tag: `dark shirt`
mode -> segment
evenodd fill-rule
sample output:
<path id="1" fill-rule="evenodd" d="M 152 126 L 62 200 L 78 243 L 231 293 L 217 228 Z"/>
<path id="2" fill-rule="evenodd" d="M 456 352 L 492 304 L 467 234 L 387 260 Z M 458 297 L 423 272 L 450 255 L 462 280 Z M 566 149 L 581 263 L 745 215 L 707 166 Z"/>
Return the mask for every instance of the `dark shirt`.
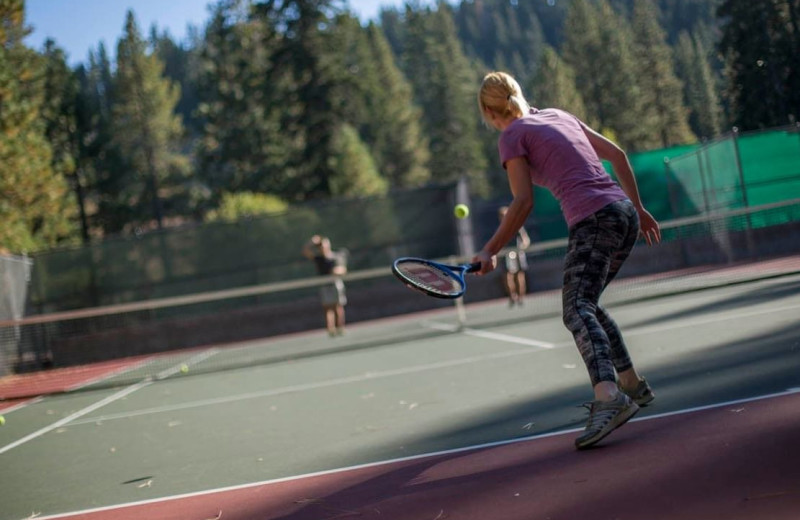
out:
<path id="1" fill-rule="evenodd" d="M 331 275 L 337 262 L 335 258 L 328 258 L 321 255 L 316 255 L 313 259 L 319 275 Z"/>

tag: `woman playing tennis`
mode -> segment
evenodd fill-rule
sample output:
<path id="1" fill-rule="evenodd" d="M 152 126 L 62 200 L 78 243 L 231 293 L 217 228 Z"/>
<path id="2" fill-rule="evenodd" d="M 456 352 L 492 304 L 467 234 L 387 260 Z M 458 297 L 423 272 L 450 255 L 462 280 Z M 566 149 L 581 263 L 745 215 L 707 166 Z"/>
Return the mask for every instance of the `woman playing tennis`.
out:
<path id="1" fill-rule="evenodd" d="M 595 394 L 585 432 L 575 440 L 577 449 L 588 448 L 625 423 L 644 405 L 653 400 L 654 394 L 645 380 L 636 372 L 618 327 L 599 303 L 600 296 L 630 253 L 640 232 L 649 245 L 661 240 L 660 230 L 657 222 L 642 204 L 632 169 L 624 151 L 571 114 L 557 109 L 540 109 L 529 107 L 516 80 L 505 72 L 491 72 L 484 77 L 478 97 L 480 111 L 485 122 L 501 132 L 499 139 L 500 160 L 507 173 L 513 199 L 497 230 L 473 260 L 481 263 L 480 275 L 495 268 L 496 255 L 524 223 L 533 206 L 533 184 L 547 188 L 558 200 L 569 228 L 568 247 L 564 262 L 562 298 L 564 323 L 572 334 L 589 373 Z M 604 170 L 601 159 L 609 160 L 619 181 L 619 186 Z"/>

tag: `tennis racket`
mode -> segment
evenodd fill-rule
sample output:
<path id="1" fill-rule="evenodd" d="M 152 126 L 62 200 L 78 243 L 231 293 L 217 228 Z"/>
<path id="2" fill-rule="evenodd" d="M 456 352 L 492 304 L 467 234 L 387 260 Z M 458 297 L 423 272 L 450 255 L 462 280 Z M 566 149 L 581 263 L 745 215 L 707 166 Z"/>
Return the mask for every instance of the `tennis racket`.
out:
<path id="1" fill-rule="evenodd" d="M 464 274 L 479 271 L 482 264 L 478 262 L 470 264 L 449 265 L 419 258 L 403 257 L 394 261 L 392 268 L 393 274 L 409 287 L 420 291 L 430 296 L 448 299 L 455 299 L 464 294 L 466 287 Z"/>

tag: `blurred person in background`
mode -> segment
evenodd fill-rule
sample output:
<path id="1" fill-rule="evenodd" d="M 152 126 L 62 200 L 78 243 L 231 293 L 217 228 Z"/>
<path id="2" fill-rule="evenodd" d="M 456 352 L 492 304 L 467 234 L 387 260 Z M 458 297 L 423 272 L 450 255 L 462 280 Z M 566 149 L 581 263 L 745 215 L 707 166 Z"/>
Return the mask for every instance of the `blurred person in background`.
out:
<path id="1" fill-rule="evenodd" d="M 303 255 L 314 263 L 318 274 L 322 276 L 332 276 L 336 277 L 329 283 L 324 285 L 320 288 L 321 301 L 324 311 L 327 331 L 331 337 L 344 334 L 345 324 L 345 307 L 347 300 L 344 283 L 341 277 L 347 273 L 347 256 L 346 251 L 334 252 L 329 238 L 321 235 L 313 235 L 303 247 Z"/>
<path id="2" fill-rule="evenodd" d="M 523 225 L 521 226 L 516 235 L 516 241 L 514 247 L 509 250 L 505 253 L 503 265 L 505 273 L 503 279 L 504 286 L 509 299 L 509 307 L 516 305 L 523 305 L 524 296 L 527 292 L 526 277 L 526 272 L 528 268 L 526 250 L 530 245 L 530 238 Z M 498 215 L 501 223 L 509 207 L 503 205 L 498 211 Z"/>

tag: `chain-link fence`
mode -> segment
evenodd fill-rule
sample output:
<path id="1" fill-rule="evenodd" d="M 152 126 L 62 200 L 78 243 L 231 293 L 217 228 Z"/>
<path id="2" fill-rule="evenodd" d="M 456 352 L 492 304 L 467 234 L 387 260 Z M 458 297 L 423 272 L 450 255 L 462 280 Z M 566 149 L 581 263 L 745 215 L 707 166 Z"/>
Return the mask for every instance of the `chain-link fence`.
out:
<path id="1" fill-rule="evenodd" d="M 0 320 L 20 320 L 24 316 L 28 293 L 32 262 L 28 257 L 20 256 L 0 255 Z M 7 374 L 9 367 L 13 366 L 20 354 L 19 349 L 21 338 L 21 329 L 18 325 L 4 330 L 4 334 L 8 336 L 0 345 L 0 376 Z"/>
<path id="2" fill-rule="evenodd" d="M 296 205 L 282 215 L 245 219 L 232 223 L 212 223 L 107 240 L 86 247 L 37 253 L 30 298 L 35 313 L 91 307 L 292 280 L 314 275 L 313 267 L 300 253 L 302 245 L 312 234 L 328 235 L 335 249 L 347 249 L 351 271 L 385 266 L 398 256 L 444 257 L 478 247 L 492 235 L 498 223 L 497 208 L 509 202 L 510 194 L 504 199 L 472 200 L 469 222 L 455 220 L 451 211 L 456 202 L 466 202 L 463 188 L 456 183 L 395 192 L 381 197 L 325 201 Z M 800 134 L 797 126 L 745 134 L 732 133 L 711 142 L 651 151 L 630 155 L 643 201 L 656 218 L 663 221 L 789 200 L 800 194 Z M 557 201 L 546 190 L 536 189 L 534 211 L 525 225 L 535 243 L 563 238 L 568 232 Z"/>
<path id="3" fill-rule="evenodd" d="M 457 195 L 457 183 L 412 190 L 403 190 L 379 197 L 322 201 L 293 206 L 284 214 L 249 218 L 231 223 L 219 222 L 149 233 L 134 237 L 111 239 L 84 247 L 45 252 L 37 255 L 31 292 L 31 302 L 36 313 L 91 307 L 291 280 L 316 274 L 313 266 L 301 253 L 302 245 L 314 234 L 327 235 L 336 250 L 347 249 L 349 270 L 357 270 L 387 265 L 397 256 L 409 255 L 435 257 L 456 254 L 459 248 L 459 232 L 452 211 Z"/>
<path id="4" fill-rule="evenodd" d="M 800 127 L 793 126 L 774 130 L 744 134 L 734 131 L 693 151 L 677 157 L 665 158 L 664 168 L 672 217 L 681 217 L 773 203 L 789 199 L 800 193 Z"/>

